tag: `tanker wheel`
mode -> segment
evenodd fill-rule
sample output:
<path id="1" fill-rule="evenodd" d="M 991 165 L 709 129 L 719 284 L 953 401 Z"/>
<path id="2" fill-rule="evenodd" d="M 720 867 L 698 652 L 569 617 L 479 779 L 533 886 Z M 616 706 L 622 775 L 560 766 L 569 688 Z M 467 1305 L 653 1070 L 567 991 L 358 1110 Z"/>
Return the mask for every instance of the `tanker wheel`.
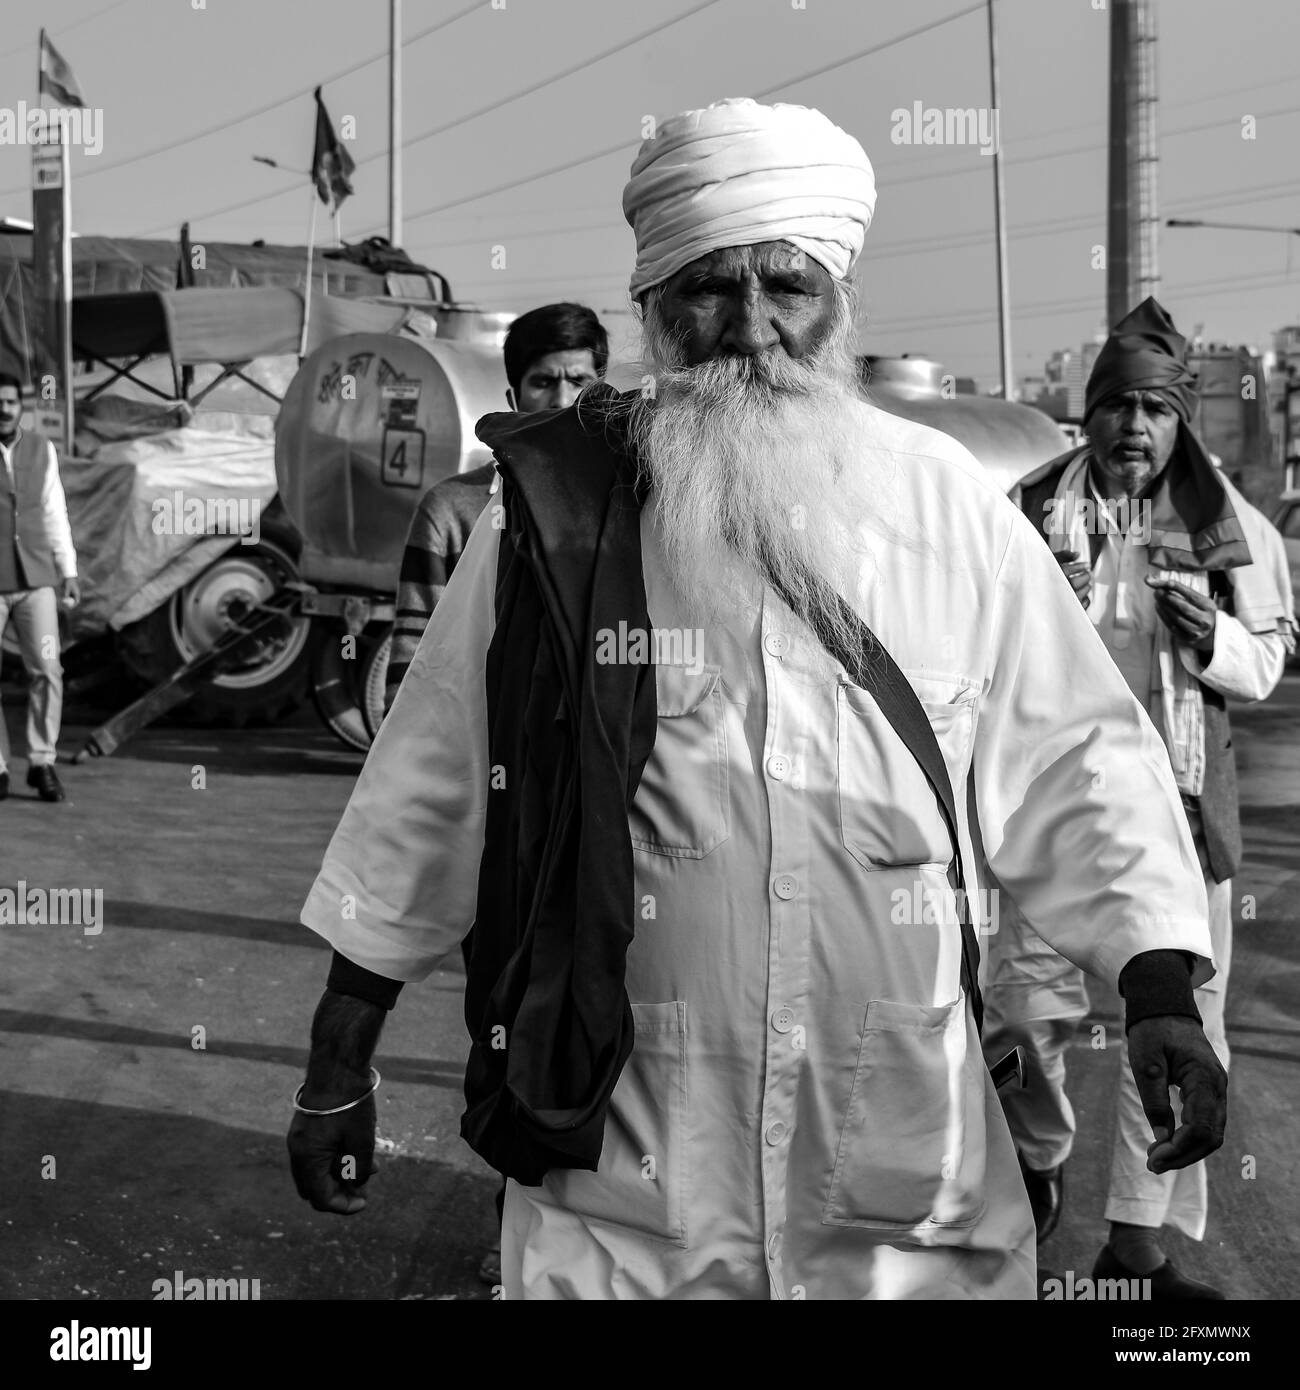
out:
<path id="1" fill-rule="evenodd" d="M 313 699 L 322 720 L 345 745 L 361 751 L 368 750 L 384 713 L 383 700 L 391 624 L 373 624 L 356 636 L 354 648 L 346 648 L 346 630 L 341 622 L 320 622 L 320 636 L 312 666 Z"/>
<path id="2" fill-rule="evenodd" d="M 131 673 L 149 686 L 157 685 L 180 666 L 211 647 L 225 629 L 250 615 L 254 604 L 264 601 L 286 582 L 299 578 L 293 534 L 267 525 L 264 518 L 261 536 L 255 545 L 236 544 L 148 616 L 118 633 L 118 651 Z M 234 727 L 275 722 L 297 709 L 308 694 L 311 660 L 311 619 L 301 617 L 279 619 L 244 649 L 236 663 L 206 682 L 184 708 L 198 722 Z"/>
<path id="3" fill-rule="evenodd" d="M 379 641 L 367 657 L 362 672 L 361 692 L 362 698 L 361 705 L 366 727 L 372 739 L 377 736 L 379 726 L 385 714 L 385 690 L 392 643 L 392 626 L 390 623 Z"/>

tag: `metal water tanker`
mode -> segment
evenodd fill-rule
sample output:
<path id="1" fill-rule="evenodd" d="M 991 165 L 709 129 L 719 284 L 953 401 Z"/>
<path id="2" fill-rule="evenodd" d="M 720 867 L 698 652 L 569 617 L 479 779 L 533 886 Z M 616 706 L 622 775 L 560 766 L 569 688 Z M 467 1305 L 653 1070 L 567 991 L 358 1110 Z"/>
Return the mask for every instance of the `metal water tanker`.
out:
<path id="1" fill-rule="evenodd" d="M 423 494 L 438 481 L 489 462 L 492 454 L 474 437 L 474 423 L 486 413 L 506 409 L 506 381 L 500 348 L 478 340 L 410 339 L 378 334 L 351 334 L 328 341 L 306 359 L 288 389 L 276 423 L 276 473 L 281 500 L 304 540 L 300 566 L 304 580 L 331 587 L 394 593 L 411 515 Z"/>
<path id="2" fill-rule="evenodd" d="M 861 377 L 869 400 L 883 410 L 946 433 L 961 442 L 990 473 L 1001 489 L 1008 490 L 1029 471 L 1070 448 L 1070 441 L 1047 415 L 1031 407 L 986 396 L 949 394 L 944 391 L 944 373 L 940 364 L 928 358 L 867 356 L 860 359 Z"/>

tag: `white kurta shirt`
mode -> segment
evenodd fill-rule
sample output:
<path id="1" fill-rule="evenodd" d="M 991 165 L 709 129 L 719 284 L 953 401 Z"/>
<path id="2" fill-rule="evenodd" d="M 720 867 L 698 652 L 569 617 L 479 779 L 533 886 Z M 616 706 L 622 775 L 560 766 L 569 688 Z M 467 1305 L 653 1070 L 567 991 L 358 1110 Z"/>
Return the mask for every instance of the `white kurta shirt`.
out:
<path id="1" fill-rule="evenodd" d="M 945 825 L 920 768 L 869 699 L 770 592 L 745 620 L 703 632 L 703 669 L 658 667 L 658 736 L 631 814 L 638 908 L 626 979 L 636 1021 L 636 1047 L 612 1099 L 599 1173 L 554 1171 L 540 1188 L 508 1187 L 502 1254 L 506 1297 L 1034 1297 L 1034 1229 L 1011 1144 L 960 987 L 960 939 L 954 914 L 924 910 L 949 901 Z M 1137 952 L 1174 947 L 1199 955 L 1197 982 L 1210 974 L 1204 887 L 1164 750 L 1042 540 L 955 440 L 862 404 L 862 459 L 889 525 L 863 531 L 871 556 L 852 601 L 909 677 L 928 712 L 954 780 L 958 809 L 973 795 L 983 855 L 1029 918 L 1058 951 L 1111 982 Z M 491 635 L 498 536 L 490 507 L 479 522 L 372 750 L 303 912 L 303 921 L 359 965 L 406 982 L 424 978 L 472 925 L 489 777 L 483 667 Z M 655 628 L 699 628 L 664 577 L 651 500 L 641 522 L 648 611 Z M 982 880 L 962 809 L 970 887 Z"/>
<path id="2" fill-rule="evenodd" d="M 1155 638 L 1160 620 L 1153 589 L 1144 581 L 1151 570 L 1147 542 L 1130 527 L 1123 529 L 1102 520 L 1102 542 L 1092 569 L 1092 592 L 1088 612 L 1106 647 L 1134 693 L 1156 720 L 1161 716 L 1157 701 L 1151 700 Z M 1181 641 L 1176 649 L 1183 667 L 1199 681 L 1226 696 L 1245 701 L 1263 700 L 1274 690 L 1285 668 L 1287 648 L 1281 632 L 1253 632 L 1237 618 L 1221 609 L 1216 613 L 1213 658 L 1203 663 L 1195 649 Z M 1238 496 L 1232 497 L 1238 516 L 1258 551 L 1257 529 L 1267 523 Z M 1098 494 L 1089 488 L 1095 502 Z"/>

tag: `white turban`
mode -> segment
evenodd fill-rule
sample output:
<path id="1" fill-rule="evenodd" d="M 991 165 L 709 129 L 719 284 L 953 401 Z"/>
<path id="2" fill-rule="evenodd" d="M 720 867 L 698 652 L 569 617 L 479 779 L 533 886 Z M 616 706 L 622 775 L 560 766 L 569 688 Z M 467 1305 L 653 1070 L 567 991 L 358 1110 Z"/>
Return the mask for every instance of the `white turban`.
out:
<path id="1" fill-rule="evenodd" d="M 837 280 L 846 278 L 857 259 L 874 209 L 876 193 L 872 167 L 860 143 L 817 110 L 790 104 L 763 105 L 747 98 L 732 98 L 669 118 L 640 148 L 623 195 L 623 211 L 636 236 L 637 260 L 630 286 L 633 297 L 664 281 L 695 259 L 717 249 L 769 241 L 787 241 L 824 266 Z"/>

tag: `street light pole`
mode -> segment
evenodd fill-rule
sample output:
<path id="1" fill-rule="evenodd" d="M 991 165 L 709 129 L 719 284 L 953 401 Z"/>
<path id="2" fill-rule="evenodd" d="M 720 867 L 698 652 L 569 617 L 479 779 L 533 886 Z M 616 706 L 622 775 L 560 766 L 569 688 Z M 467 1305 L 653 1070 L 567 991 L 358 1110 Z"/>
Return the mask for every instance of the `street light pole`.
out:
<path id="1" fill-rule="evenodd" d="M 402 220 L 402 148 L 401 125 L 401 0 L 390 0 L 389 107 L 389 144 L 388 161 L 389 183 L 389 242 L 394 248 L 401 245 L 403 233 Z"/>
<path id="2" fill-rule="evenodd" d="M 1000 367 L 1003 400 L 1011 401 L 1015 396 L 1012 362 L 1008 292 L 1008 261 L 1005 216 L 1003 174 L 1000 149 L 999 75 L 994 0 L 987 0 L 987 18 L 992 112 L 996 131 L 993 156 L 995 207 L 995 232 L 997 251 L 997 281 Z"/>

